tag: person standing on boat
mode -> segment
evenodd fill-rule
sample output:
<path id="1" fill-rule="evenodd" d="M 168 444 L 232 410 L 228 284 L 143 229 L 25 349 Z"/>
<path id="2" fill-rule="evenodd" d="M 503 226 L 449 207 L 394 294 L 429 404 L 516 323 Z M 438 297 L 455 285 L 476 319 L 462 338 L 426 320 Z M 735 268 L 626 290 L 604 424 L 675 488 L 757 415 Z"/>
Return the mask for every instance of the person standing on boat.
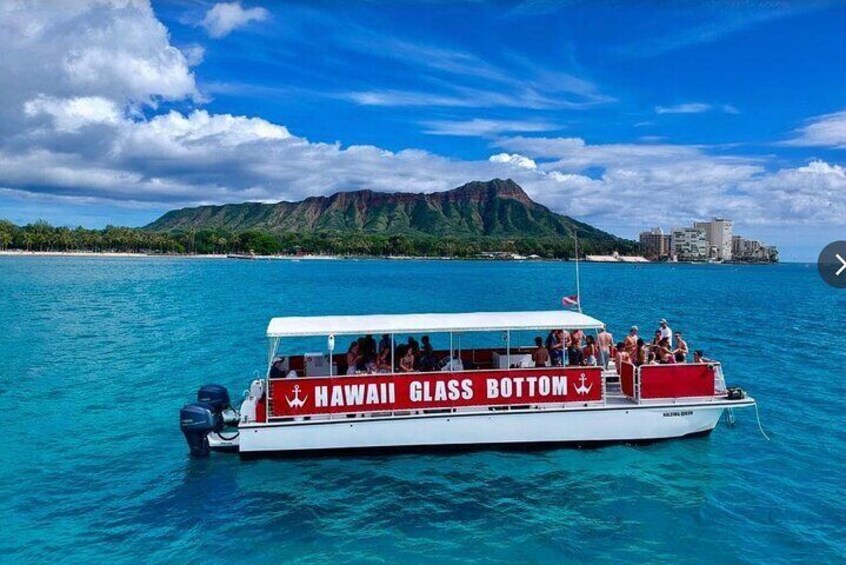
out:
<path id="1" fill-rule="evenodd" d="M 595 343 L 594 339 L 592 335 L 588 335 L 586 338 L 586 345 L 582 351 L 583 357 L 583 364 L 589 366 L 597 366 L 597 347 Z"/>
<path id="2" fill-rule="evenodd" d="M 635 360 L 638 346 L 638 338 L 639 340 L 638 331 L 639 331 L 637 326 L 632 326 L 629 333 L 624 341 L 624 348 L 629 355 L 631 359 Z"/>
<path id="3" fill-rule="evenodd" d="M 621 373 L 622 363 L 631 361 L 631 357 L 628 351 L 625 347 L 624 342 L 618 342 L 615 347 L 616 351 L 615 356 L 615 365 L 618 376 Z"/>
<path id="4" fill-rule="evenodd" d="M 612 334 L 607 331 L 605 327 L 599 328 L 597 339 L 599 355 L 599 365 L 606 369 L 608 368 L 610 361 L 612 347 L 614 343 Z"/>
<path id="5" fill-rule="evenodd" d="M 392 343 L 391 336 L 388 334 L 383 334 L 380 339 L 378 347 L 378 351 L 381 352 L 386 348 L 390 350 Z"/>
<path id="6" fill-rule="evenodd" d="M 564 353 L 565 343 L 563 335 L 563 330 L 552 330 L 548 339 L 548 346 L 553 366 L 564 366 Z"/>
<path id="7" fill-rule="evenodd" d="M 532 354 L 532 359 L 535 367 L 544 367 L 549 365 L 550 354 L 544 345 L 542 338 L 538 336 L 534 339 L 536 347 Z"/>
<path id="8" fill-rule="evenodd" d="M 689 349 L 681 331 L 676 333 L 676 340 L 677 346 L 674 352 L 676 355 L 677 361 L 680 356 L 682 360 L 677 362 L 685 363 L 689 353 Z"/>
<path id="9" fill-rule="evenodd" d="M 430 372 L 435 370 L 436 361 L 433 348 L 428 335 L 423 335 L 421 339 L 422 347 L 420 358 L 420 370 L 424 372 Z"/>
<path id="10" fill-rule="evenodd" d="M 659 327 L 660 337 L 663 338 L 668 338 L 669 344 L 672 348 L 673 342 L 673 333 L 672 329 L 668 325 L 666 319 L 661 319 L 659 323 Z"/>

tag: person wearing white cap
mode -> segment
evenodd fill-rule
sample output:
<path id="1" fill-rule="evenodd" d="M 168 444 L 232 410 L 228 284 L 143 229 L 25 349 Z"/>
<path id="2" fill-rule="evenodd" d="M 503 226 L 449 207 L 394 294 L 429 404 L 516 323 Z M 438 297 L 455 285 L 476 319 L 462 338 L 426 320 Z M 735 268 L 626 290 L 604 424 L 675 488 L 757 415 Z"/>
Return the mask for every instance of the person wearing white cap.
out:
<path id="1" fill-rule="evenodd" d="M 659 322 L 660 325 L 658 330 L 661 338 L 668 338 L 669 344 L 672 348 L 673 342 L 673 333 L 671 328 L 667 325 L 667 320 L 662 318 Z"/>

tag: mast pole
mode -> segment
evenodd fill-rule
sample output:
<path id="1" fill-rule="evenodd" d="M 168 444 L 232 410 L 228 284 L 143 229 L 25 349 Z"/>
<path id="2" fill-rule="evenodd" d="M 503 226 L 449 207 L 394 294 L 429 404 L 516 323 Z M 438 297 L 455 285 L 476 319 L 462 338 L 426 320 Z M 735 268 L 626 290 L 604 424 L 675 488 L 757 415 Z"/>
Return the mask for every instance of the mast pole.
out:
<path id="1" fill-rule="evenodd" d="M 580 291 L 580 282 L 579 259 L 579 255 L 578 238 L 577 229 L 574 229 L 575 250 L 576 280 L 577 302 L 577 308 L 580 314 L 582 311 L 581 298 Z"/>

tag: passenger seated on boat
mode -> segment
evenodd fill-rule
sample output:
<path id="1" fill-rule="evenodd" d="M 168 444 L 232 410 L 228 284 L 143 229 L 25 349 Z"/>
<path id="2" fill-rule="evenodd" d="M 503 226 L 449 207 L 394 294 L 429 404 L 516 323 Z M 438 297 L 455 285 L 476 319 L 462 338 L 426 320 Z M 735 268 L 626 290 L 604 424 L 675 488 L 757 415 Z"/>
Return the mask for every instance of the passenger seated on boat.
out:
<path id="1" fill-rule="evenodd" d="M 687 362 L 685 357 L 681 352 L 677 350 L 674 354 L 674 359 L 676 363 L 683 363 Z"/>
<path id="2" fill-rule="evenodd" d="M 406 372 L 404 373 L 414 372 L 415 368 L 415 360 L 414 349 L 408 345 L 405 350 L 404 354 L 401 358 L 399 364 L 400 372 Z"/>
<path id="3" fill-rule="evenodd" d="M 391 351 L 390 342 L 385 346 L 380 348 L 380 351 L 376 362 L 377 368 L 377 372 L 382 373 L 388 373 L 392 372 L 391 361 Z"/>
<path id="4" fill-rule="evenodd" d="M 637 366 L 640 366 L 646 364 L 648 360 L 649 348 L 645 343 L 642 338 L 637 338 L 635 351 L 635 355 L 633 359 L 633 363 Z"/>
<path id="5" fill-rule="evenodd" d="M 534 340 L 536 347 L 532 353 L 532 360 L 535 367 L 542 367 L 549 366 L 550 356 L 548 351 L 544 345 L 543 340 L 539 335 Z"/>
<path id="6" fill-rule="evenodd" d="M 359 340 L 360 348 L 360 352 L 365 360 L 375 359 L 377 353 L 376 342 L 372 335 L 373 334 L 368 334 Z"/>
<path id="7" fill-rule="evenodd" d="M 570 344 L 567 349 L 567 358 L 569 366 L 580 366 L 584 364 L 584 358 L 583 353 L 575 341 L 576 340 L 571 340 Z"/>
<path id="8" fill-rule="evenodd" d="M 586 345 L 582 351 L 583 357 L 583 364 L 587 366 L 595 366 L 597 363 L 597 350 L 593 336 L 588 335 L 586 338 Z"/>
<path id="9" fill-rule="evenodd" d="M 269 374 L 269 378 L 273 379 L 285 377 L 285 372 L 282 366 L 284 359 L 283 357 L 278 357 L 273 360 Z"/>
<path id="10" fill-rule="evenodd" d="M 693 362 L 696 363 L 708 363 L 713 362 L 709 359 L 705 358 L 702 350 L 696 350 L 694 351 Z"/>
<path id="11" fill-rule="evenodd" d="M 363 362 L 363 357 L 360 353 L 360 346 L 358 341 L 353 341 L 350 346 L 346 355 L 347 368 L 346 375 L 353 375 L 357 372 L 359 363 Z"/>

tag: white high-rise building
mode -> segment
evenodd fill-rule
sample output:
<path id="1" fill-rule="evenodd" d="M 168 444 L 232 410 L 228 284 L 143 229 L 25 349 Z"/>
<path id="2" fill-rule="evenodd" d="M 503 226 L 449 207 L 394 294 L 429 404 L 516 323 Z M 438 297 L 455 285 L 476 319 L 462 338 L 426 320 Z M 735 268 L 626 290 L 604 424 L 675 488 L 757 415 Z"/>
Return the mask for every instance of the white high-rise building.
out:
<path id="1" fill-rule="evenodd" d="M 672 231 L 672 253 L 678 260 L 685 261 L 705 261 L 708 257 L 708 250 L 709 244 L 705 230 L 695 228 L 674 228 Z"/>
<path id="2" fill-rule="evenodd" d="M 706 222 L 694 222 L 694 228 L 699 229 L 705 232 L 709 248 L 714 249 L 714 258 L 726 261 L 732 260 L 732 220 L 718 218 L 714 218 L 710 221 Z"/>

